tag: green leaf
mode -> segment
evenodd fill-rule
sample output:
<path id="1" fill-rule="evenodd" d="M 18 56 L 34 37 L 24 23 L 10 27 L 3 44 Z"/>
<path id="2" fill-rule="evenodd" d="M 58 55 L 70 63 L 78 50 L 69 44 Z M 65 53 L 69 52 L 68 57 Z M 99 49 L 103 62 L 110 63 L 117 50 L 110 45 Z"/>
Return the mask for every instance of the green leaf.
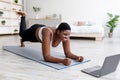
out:
<path id="1" fill-rule="evenodd" d="M 107 13 L 109 17 L 113 17 L 114 16 L 110 13 Z"/>

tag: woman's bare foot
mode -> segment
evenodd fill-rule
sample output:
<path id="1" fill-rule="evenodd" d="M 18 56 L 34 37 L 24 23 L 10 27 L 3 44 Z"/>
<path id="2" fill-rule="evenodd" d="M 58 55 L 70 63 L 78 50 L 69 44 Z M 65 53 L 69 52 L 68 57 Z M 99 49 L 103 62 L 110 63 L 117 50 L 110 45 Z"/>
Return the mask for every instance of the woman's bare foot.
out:
<path id="1" fill-rule="evenodd" d="M 71 59 L 67 58 L 65 60 L 64 58 L 63 64 L 67 66 L 71 64 Z"/>
<path id="2" fill-rule="evenodd" d="M 15 13 L 22 16 L 26 16 L 26 13 L 21 11 L 17 11 L 19 12 L 17 12 Z"/>

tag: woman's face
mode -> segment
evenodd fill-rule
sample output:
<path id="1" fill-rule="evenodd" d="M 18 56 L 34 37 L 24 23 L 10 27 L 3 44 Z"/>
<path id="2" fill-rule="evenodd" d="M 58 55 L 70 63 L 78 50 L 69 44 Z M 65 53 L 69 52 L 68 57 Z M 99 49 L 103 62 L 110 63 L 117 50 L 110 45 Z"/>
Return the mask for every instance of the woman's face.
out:
<path id="1" fill-rule="evenodd" d="M 69 38 L 70 34 L 71 31 L 69 30 L 65 30 L 63 31 L 59 31 L 59 36 L 63 42 L 64 41 L 65 41 Z"/>

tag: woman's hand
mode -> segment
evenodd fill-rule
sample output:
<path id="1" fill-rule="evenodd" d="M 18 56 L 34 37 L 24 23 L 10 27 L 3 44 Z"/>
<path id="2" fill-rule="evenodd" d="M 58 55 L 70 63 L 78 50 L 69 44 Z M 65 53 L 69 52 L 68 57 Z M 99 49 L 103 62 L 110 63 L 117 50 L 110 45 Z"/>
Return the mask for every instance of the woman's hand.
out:
<path id="1" fill-rule="evenodd" d="M 76 60 L 80 62 L 82 62 L 84 60 L 83 56 L 78 56 L 78 58 Z"/>
<path id="2" fill-rule="evenodd" d="M 71 59 L 70 58 L 66 58 L 63 60 L 63 64 L 67 66 L 71 64 Z"/>

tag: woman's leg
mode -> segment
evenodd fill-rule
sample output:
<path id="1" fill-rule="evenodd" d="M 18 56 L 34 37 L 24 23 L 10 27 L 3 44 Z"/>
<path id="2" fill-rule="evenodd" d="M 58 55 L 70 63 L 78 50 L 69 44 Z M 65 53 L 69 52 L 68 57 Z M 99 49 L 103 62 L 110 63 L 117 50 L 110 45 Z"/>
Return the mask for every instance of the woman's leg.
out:
<path id="1" fill-rule="evenodd" d="M 25 19 L 26 13 L 24 12 L 16 12 L 17 14 L 21 16 L 20 29 L 19 34 L 21 37 L 22 39 L 23 33 L 26 29 L 26 23 Z M 21 44 L 21 47 L 25 47 L 23 40 L 23 39 L 20 40 Z"/>
<path id="2" fill-rule="evenodd" d="M 26 25 L 25 16 L 22 16 L 21 19 L 20 25 L 20 29 L 19 34 L 21 37 L 22 39 L 22 36 L 24 32 L 26 29 Z M 21 47 L 25 47 L 25 45 L 23 39 L 20 40 L 21 46 Z"/>
<path id="3" fill-rule="evenodd" d="M 20 28 L 19 35 L 22 37 L 23 32 L 26 30 L 26 25 L 25 16 L 23 16 L 21 17 Z"/>

